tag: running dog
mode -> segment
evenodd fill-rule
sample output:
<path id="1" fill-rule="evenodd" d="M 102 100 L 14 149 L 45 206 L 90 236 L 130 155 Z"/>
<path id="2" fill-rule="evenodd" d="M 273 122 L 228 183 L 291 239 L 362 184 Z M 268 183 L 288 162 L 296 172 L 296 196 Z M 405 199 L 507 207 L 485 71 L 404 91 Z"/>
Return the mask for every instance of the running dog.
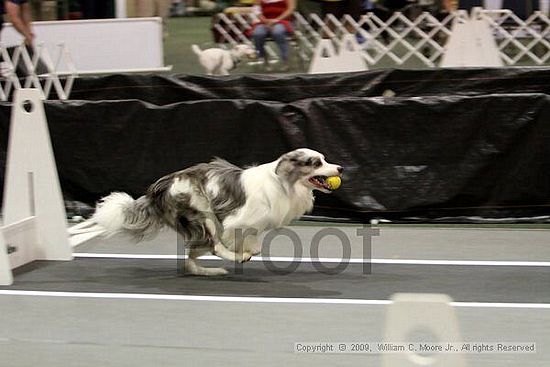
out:
<path id="1" fill-rule="evenodd" d="M 244 262 L 260 252 L 259 235 L 264 231 L 286 225 L 292 220 L 298 218 L 312 209 L 314 201 L 313 190 L 330 193 L 329 186 L 325 180 L 330 176 L 340 176 L 343 170 L 341 166 L 327 162 L 321 153 L 303 148 L 286 153 L 273 162 L 242 169 L 222 159 L 216 159 L 208 163 L 204 163 L 164 176 L 150 186 L 145 195 L 135 200 L 126 193 L 116 192 L 102 199 L 98 204 L 92 221 L 105 229 L 107 234 L 128 233 L 138 240 L 155 235 L 161 228 L 168 226 L 182 234 L 190 253 L 185 263 L 185 271 L 190 274 L 211 276 L 228 274 L 224 268 L 206 268 L 197 264 L 196 259 L 203 254 L 210 253 L 227 260 Z"/>
<path id="2" fill-rule="evenodd" d="M 252 46 L 245 44 L 237 44 L 232 49 L 228 50 L 220 48 L 211 48 L 202 50 L 195 44 L 191 46 L 192 50 L 198 57 L 200 63 L 203 67 L 208 75 L 229 75 L 229 71 L 235 68 L 238 63 L 245 58 L 252 59 L 256 59 L 256 51 Z"/>

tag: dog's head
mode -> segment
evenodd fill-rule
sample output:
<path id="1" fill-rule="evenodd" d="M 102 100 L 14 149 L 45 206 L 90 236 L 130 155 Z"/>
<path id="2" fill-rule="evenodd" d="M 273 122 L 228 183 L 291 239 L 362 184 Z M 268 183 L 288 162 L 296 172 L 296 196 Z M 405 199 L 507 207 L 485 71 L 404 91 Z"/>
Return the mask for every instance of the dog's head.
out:
<path id="1" fill-rule="evenodd" d="M 235 56 L 239 59 L 243 59 L 246 58 L 251 59 L 255 59 L 257 56 L 256 50 L 251 46 L 247 44 L 238 44 L 233 47 L 233 52 Z"/>
<path id="2" fill-rule="evenodd" d="M 325 161 L 325 157 L 319 152 L 305 148 L 301 148 L 287 153 L 281 156 L 277 162 L 276 174 L 287 180 L 292 184 L 300 184 L 312 190 L 315 189 L 327 193 L 331 192 L 325 179 L 330 176 L 340 176 L 344 168 L 338 165 L 329 163 Z"/>

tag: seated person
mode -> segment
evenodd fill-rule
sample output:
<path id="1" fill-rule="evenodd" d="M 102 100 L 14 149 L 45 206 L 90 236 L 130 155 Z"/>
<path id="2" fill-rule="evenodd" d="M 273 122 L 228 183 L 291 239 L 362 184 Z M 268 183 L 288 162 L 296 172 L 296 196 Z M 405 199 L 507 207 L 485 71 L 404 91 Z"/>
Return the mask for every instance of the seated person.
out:
<path id="1" fill-rule="evenodd" d="M 270 69 L 267 56 L 265 50 L 265 43 L 267 38 L 270 37 L 275 41 L 279 48 L 284 71 L 288 70 L 288 45 L 287 36 L 292 35 L 293 29 L 291 22 L 292 15 L 296 7 L 296 0 L 257 0 L 256 10 L 259 20 L 253 27 L 252 32 L 252 37 L 260 57 L 264 59 L 264 63 L 266 70 Z"/>

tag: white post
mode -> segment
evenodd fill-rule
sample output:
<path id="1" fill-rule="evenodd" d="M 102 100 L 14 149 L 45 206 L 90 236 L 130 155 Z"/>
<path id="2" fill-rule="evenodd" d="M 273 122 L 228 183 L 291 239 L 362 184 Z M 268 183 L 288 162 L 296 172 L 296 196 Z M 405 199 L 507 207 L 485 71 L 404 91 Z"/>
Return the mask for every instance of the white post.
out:
<path id="1" fill-rule="evenodd" d="M 115 12 L 116 18 L 126 18 L 127 16 L 127 0 L 116 0 L 115 5 Z"/>

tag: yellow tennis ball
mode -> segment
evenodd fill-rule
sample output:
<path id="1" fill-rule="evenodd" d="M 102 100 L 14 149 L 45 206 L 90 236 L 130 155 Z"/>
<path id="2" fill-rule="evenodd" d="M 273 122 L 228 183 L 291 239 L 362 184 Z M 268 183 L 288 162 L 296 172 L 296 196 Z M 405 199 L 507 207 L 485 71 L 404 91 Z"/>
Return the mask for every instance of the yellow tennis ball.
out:
<path id="1" fill-rule="evenodd" d="M 326 182 L 331 190 L 335 190 L 339 188 L 341 184 L 341 178 L 338 176 L 331 176 L 326 179 Z"/>

